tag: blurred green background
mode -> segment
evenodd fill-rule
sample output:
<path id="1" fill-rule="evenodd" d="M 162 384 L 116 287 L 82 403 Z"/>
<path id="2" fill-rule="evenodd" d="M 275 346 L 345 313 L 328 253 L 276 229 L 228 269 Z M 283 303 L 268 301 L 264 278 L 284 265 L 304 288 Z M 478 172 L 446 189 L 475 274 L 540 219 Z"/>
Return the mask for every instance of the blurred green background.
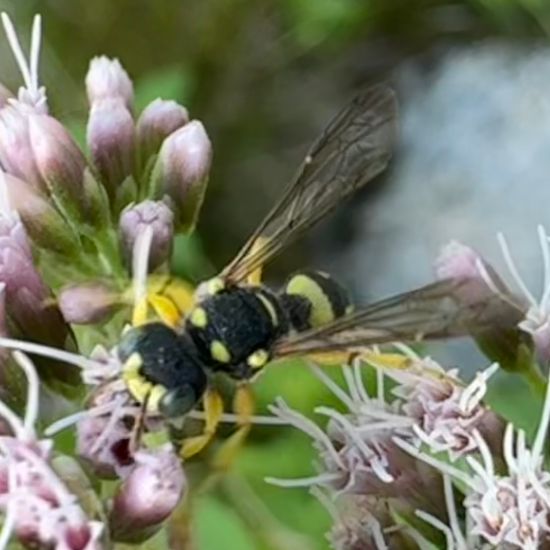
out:
<path id="1" fill-rule="evenodd" d="M 550 30 L 550 3 L 543 0 L 465 0 L 461 1 L 409 0 L 3 0 L 0 7 L 11 15 L 22 37 L 27 37 L 34 12 L 43 14 L 44 44 L 41 63 L 42 82 L 47 86 L 51 109 L 82 140 L 87 112 L 83 81 L 90 58 L 100 53 L 119 58 L 135 82 L 138 111 L 155 97 L 172 98 L 184 104 L 195 118 L 202 119 L 214 144 L 215 158 L 209 189 L 196 237 L 180 240 L 174 260 L 175 271 L 196 281 L 210 275 L 230 258 L 291 176 L 309 144 L 328 119 L 354 91 L 369 82 L 386 78 L 399 63 L 414 57 L 430 58 L 452 46 L 494 36 L 513 41 L 544 39 Z M 250 550 L 323 549 L 330 522 L 327 512 L 304 490 L 275 488 L 263 483 L 264 476 L 293 477 L 311 475 L 313 453 L 309 440 L 292 431 L 273 427 L 256 429 L 233 470 L 210 491 L 196 498 L 191 538 L 194 546 L 173 543 L 178 548 Z M 288 365 L 278 370 L 273 368 L 258 383 L 258 395 L 263 410 L 279 394 L 293 406 L 309 413 L 319 402 L 336 405 L 323 386 L 302 365 Z M 269 271 L 269 278 L 275 282 L 315 254 L 315 232 L 306 242 L 286 255 Z M 1 80 L 14 90 L 21 81 L 4 40 L 0 45 Z"/>

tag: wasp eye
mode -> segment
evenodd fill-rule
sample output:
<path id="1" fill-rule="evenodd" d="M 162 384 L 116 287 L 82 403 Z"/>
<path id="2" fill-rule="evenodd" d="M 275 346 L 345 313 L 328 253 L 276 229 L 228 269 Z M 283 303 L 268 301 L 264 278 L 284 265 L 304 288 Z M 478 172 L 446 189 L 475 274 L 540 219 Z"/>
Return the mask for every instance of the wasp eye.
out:
<path id="1" fill-rule="evenodd" d="M 200 394 L 197 393 L 191 385 L 185 385 L 177 388 L 167 390 L 167 391 L 161 399 L 158 406 L 160 412 L 167 418 L 173 418 L 181 416 L 187 413 L 194 407 L 198 400 Z"/>

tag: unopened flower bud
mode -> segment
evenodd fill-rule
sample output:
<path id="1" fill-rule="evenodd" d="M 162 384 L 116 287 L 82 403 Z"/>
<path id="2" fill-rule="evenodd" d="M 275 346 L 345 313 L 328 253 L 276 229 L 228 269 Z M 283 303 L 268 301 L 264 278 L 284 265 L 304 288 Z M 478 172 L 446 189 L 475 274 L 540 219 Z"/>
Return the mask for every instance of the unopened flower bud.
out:
<path id="1" fill-rule="evenodd" d="M 142 157 L 145 161 L 152 155 L 157 152 L 165 138 L 175 131 L 189 122 L 188 110 L 176 102 L 171 100 L 163 100 L 159 98 L 152 102 L 144 109 L 139 118 L 137 124 L 137 134 L 139 146 Z"/>
<path id="2" fill-rule="evenodd" d="M 65 128 L 54 118 L 47 115 L 29 115 L 29 137 L 37 168 L 48 188 L 67 212 L 80 218 L 85 216 L 86 206 L 83 199 L 82 186 L 83 177 L 86 166 L 86 160 L 76 143 Z"/>
<path id="3" fill-rule="evenodd" d="M 120 99 L 130 111 L 131 110 L 134 97 L 133 84 L 127 73 L 120 63 L 118 59 L 110 59 L 105 56 L 100 56 L 92 59 L 90 63 L 89 69 L 85 80 L 88 99 L 91 105 L 97 101 L 105 99 Z"/>
<path id="4" fill-rule="evenodd" d="M 169 196 L 173 202 L 176 213 L 176 226 L 181 229 L 186 230 L 193 228 L 205 193 L 212 157 L 212 145 L 202 124 L 196 120 L 187 124 L 167 137 L 162 144 L 152 175 L 152 182 L 154 191 L 157 197 Z"/>
<path id="5" fill-rule="evenodd" d="M 0 219 L 0 280 L 5 286 L 7 311 L 11 326 L 15 327 L 26 339 L 64 349 L 70 336 L 69 327 L 64 321 L 58 308 L 51 303 L 51 293 L 35 267 L 22 223 L 17 218 L 9 219 L 3 216 Z M 80 379 L 79 373 L 71 366 L 46 360 L 40 360 L 41 373 L 45 379 L 55 379 L 68 384 L 76 384 Z"/>
<path id="6" fill-rule="evenodd" d="M 38 247 L 71 256 L 78 248 L 79 244 L 76 236 L 59 212 L 53 205 L 48 197 L 41 192 L 15 177 L 4 173 L 4 180 L 8 193 L 10 204 L 18 213 L 21 218 L 29 236 Z"/>
<path id="7" fill-rule="evenodd" d="M 36 164 L 30 141 L 29 130 L 28 114 L 13 106 L 6 106 L 0 110 L 0 163 L 5 171 L 23 180 L 34 187 L 41 190 L 45 190 L 46 188 Z"/>
<path id="8" fill-rule="evenodd" d="M 454 240 L 443 248 L 435 264 L 436 273 L 439 279 L 449 279 L 458 282 L 454 296 L 466 307 L 479 312 L 479 315 L 472 315 L 472 323 L 468 327 L 480 350 L 493 361 L 498 362 L 503 369 L 515 371 L 522 368 L 527 338 L 517 327 L 524 317 L 522 302 L 508 288 L 492 267 L 473 249 Z"/>
<path id="9" fill-rule="evenodd" d="M 170 447 L 156 452 L 149 452 L 143 451 L 135 455 L 136 463 L 132 471 L 120 487 L 114 498 L 113 505 L 110 515 L 110 521 L 113 539 L 122 542 L 139 542 L 151 536 L 171 514 L 180 502 L 186 489 L 187 482 L 180 460 Z"/>
<path id="10" fill-rule="evenodd" d="M 147 200 L 138 204 L 129 206 L 121 215 L 119 225 L 119 230 L 122 249 L 128 264 L 130 263 L 135 242 L 138 236 L 147 226 L 151 226 L 153 231 L 149 260 L 149 270 L 151 271 L 170 259 L 172 250 L 174 227 L 174 217 L 170 208 L 163 201 L 155 201 Z"/>
<path id="11" fill-rule="evenodd" d="M 94 324 L 106 320 L 115 313 L 117 309 L 120 305 L 117 293 L 111 288 L 104 284 L 97 282 L 91 282 L 75 285 L 67 286 L 62 289 L 58 297 L 58 304 L 64 318 L 68 323 L 80 325 Z"/>
<path id="12" fill-rule="evenodd" d="M 129 111 L 120 99 L 106 99 L 93 102 L 90 112 L 87 129 L 87 141 L 94 163 L 111 199 L 115 196 L 116 187 L 122 183 L 132 172 L 134 165 L 134 152 L 135 146 L 134 123 Z"/>

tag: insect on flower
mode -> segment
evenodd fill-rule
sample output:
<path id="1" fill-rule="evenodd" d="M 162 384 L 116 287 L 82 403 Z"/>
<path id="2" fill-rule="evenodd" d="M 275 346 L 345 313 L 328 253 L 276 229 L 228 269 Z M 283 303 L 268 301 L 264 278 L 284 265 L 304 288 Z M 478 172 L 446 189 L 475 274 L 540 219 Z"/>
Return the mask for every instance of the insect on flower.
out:
<path id="1" fill-rule="evenodd" d="M 361 308 L 354 309 L 345 290 L 329 275 L 316 271 L 301 271 L 291 276 L 281 290 L 273 291 L 261 283 L 261 269 L 300 235 L 329 213 L 341 202 L 370 181 L 385 168 L 389 160 L 396 133 L 397 106 L 393 90 L 383 85 L 376 85 L 364 91 L 338 114 L 311 148 L 297 174 L 284 191 L 282 196 L 233 260 L 217 276 L 199 285 L 191 309 L 182 317 L 164 297 L 137 290 L 132 328 L 122 336 L 118 350 L 128 391 L 147 413 L 160 414 L 169 419 L 182 417 L 203 400 L 206 418 L 204 433 L 183 441 L 181 453 L 184 458 L 194 455 L 208 443 L 221 419 L 223 408 L 220 396 L 209 382 L 212 373 L 223 372 L 237 382 L 234 406 L 240 428 L 226 444 L 229 456 L 249 430 L 253 404 L 249 383 L 272 361 L 290 356 L 311 356 L 322 362 L 341 361 L 375 343 L 445 337 L 466 333 L 470 321 L 482 322 L 486 303 L 476 309 L 460 307 L 455 297 L 457 282 L 443 281 Z M 147 322 L 149 305 L 161 320 Z"/>
<path id="2" fill-rule="evenodd" d="M 200 284 L 192 300 L 183 302 L 167 291 L 170 283 L 162 283 L 155 289 L 147 284 L 147 271 L 168 259 L 173 231 L 193 228 L 203 195 L 211 159 L 211 144 L 200 121 L 188 121 L 187 112 L 167 103 L 156 104 L 137 124 L 145 149 L 161 144 L 146 186 L 154 201 L 127 206 L 118 224 L 127 249 L 135 245 L 132 327 L 122 335 L 116 348 L 121 369 L 113 377 L 142 410 L 142 417 L 162 416 L 177 428 L 181 420 L 203 400 L 205 416 L 204 433 L 183 440 L 181 454 L 184 458 L 198 453 L 210 441 L 223 415 L 223 402 L 210 380 L 218 372 L 236 381 L 234 407 L 239 428 L 227 444 L 229 457 L 249 430 L 254 405 L 249 383 L 272 361 L 291 356 L 313 356 L 318 361 L 331 363 L 345 361 L 374 343 L 439 338 L 467 333 L 473 323 L 488 322 L 487 302 L 464 307 L 457 298 L 457 287 L 465 283 L 447 279 L 366 307 L 353 308 L 345 290 L 330 275 L 317 271 L 301 271 L 291 276 L 281 290 L 274 291 L 261 283 L 261 270 L 298 237 L 385 169 L 390 159 L 396 136 L 397 104 L 393 91 L 383 84 L 367 88 L 337 114 L 310 149 L 298 171 L 277 202 L 232 261 L 216 277 Z M 124 201 L 123 187 L 134 159 L 133 120 L 127 107 L 133 98 L 129 79 L 118 62 L 99 59 L 92 63 L 86 87 L 92 105 L 88 127 L 88 139 L 95 169 L 103 184 L 112 212 L 120 212 Z M 95 321 L 95 316 L 80 316 L 80 307 L 70 307 L 77 294 L 98 305 L 99 315 L 109 310 L 110 290 L 97 285 L 63 295 L 60 302 L 73 321 Z M 74 152 L 77 164 L 79 174 L 85 171 L 83 154 Z M 147 217 L 146 229 L 137 231 Z M 70 204 L 71 211 L 84 214 Z"/>

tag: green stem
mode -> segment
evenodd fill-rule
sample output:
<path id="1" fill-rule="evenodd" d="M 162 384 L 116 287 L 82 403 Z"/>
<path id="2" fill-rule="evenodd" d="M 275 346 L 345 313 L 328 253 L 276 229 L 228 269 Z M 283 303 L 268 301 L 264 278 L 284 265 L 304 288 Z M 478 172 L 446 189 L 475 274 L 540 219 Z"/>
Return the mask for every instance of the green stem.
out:
<path id="1" fill-rule="evenodd" d="M 544 398 L 546 391 L 547 379 L 541 372 L 538 366 L 534 361 L 529 361 L 527 369 L 523 373 L 524 376 L 534 393 L 542 398 Z"/>

